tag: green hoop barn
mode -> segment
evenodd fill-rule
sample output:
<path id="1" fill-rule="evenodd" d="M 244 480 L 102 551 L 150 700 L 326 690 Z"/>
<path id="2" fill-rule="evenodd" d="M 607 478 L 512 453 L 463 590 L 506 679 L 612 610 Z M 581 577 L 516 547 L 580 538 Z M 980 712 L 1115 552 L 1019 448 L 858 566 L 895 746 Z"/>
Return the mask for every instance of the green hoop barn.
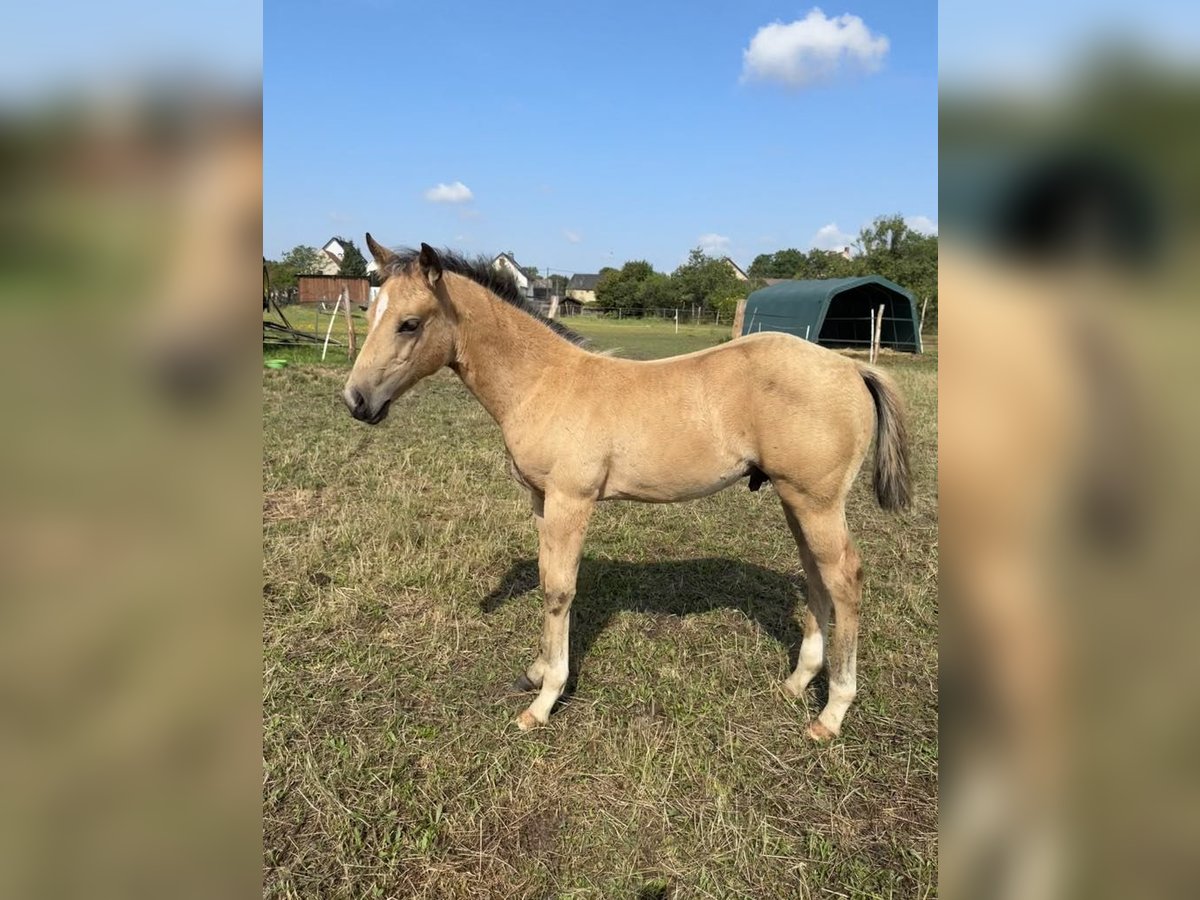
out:
<path id="1" fill-rule="evenodd" d="M 752 292 L 747 299 L 742 327 L 742 335 L 764 331 L 786 332 L 828 347 L 869 349 L 872 330 L 871 318 L 882 304 L 884 310 L 880 346 L 920 354 L 919 313 L 913 294 L 888 279 L 873 275 L 853 278 L 785 281 Z"/>

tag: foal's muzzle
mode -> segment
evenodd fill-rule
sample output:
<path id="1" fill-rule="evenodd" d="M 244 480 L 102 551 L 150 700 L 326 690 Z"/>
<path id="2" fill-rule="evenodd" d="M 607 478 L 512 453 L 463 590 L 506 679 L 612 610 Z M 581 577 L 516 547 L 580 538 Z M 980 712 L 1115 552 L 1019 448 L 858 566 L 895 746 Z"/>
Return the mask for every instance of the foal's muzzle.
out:
<path id="1" fill-rule="evenodd" d="M 342 394 L 343 401 L 349 410 L 353 418 L 371 425 L 377 424 L 386 418 L 392 401 L 388 399 L 375 412 L 371 411 L 364 396 L 356 388 L 347 388 Z"/>

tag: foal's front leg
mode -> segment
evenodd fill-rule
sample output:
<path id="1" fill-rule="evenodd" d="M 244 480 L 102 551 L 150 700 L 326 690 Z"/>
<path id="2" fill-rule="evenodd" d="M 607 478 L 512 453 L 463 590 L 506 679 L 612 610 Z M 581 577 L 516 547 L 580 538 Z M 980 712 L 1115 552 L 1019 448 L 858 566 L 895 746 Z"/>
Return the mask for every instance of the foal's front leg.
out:
<path id="1" fill-rule="evenodd" d="M 539 532 L 539 573 L 544 595 L 545 620 L 540 653 L 531 670 L 531 677 L 541 675 L 541 691 L 530 707 L 518 716 L 517 723 L 523 731 L 547 723 L 553 705 L 562 694 L 568 675 L 569 616 L 571 603 L 575 594 L 577 573 L 585 534 L 594 503 L 591 498 L 576 498 L 561 494 L 547 493 L 543 505 L 543 515 L 537 517 Z"/>

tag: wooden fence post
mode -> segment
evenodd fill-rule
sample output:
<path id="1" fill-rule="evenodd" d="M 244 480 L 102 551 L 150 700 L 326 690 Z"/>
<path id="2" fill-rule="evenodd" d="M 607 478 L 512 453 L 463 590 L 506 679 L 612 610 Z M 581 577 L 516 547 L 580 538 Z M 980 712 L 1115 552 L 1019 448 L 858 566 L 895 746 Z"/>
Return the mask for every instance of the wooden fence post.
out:
<path id="1" fill-rule="evenodd" d="M 882 325 L 885 307 L 881 304 L 878 310 L 877 321 L 873 336 L 872 350 L 870 356 L 871 364 L 877 360 L 881 343 Z"/>
<path id="2" fill-rule="evenodd" d="M 348 331 L 347 342 L 347 357 L 352 361 L 356 358 L 356 336 L 355 331 L 348 293 L 348 287 L 342 291 L 345 298 L 345 317 Z"/>
<path id="3" fill-rule="evenodd" d="M 731 332 L 731 337 L 736 338 L 740 336 L 743 327 L 745 310 L 747 302 L 747 298 L 742 298 L 738 300 L 733 320 Z"/>

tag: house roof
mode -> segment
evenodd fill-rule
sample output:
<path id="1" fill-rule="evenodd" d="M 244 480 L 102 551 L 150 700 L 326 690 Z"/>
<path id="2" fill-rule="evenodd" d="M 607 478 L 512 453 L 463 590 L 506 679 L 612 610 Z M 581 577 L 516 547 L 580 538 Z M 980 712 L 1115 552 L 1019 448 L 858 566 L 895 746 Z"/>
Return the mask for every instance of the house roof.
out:
<path id="1" fill-rule="evenodd" d="M 507 252 L 499 254 L 493 258 L 492 263 L 494 265 L 503 258 L 528 281 L 532 282 L 533 280 L 529 274 L 518 264 L 513 256 Z"/>
<path id="2" fill-rule="evenodd" d="M 344 254 L 345 248 L 340 238 L 335 236 L 329 239 L 322 247 L 322 251 L 340 262 L 341 258 Z M 336 253 L 330 250 L 331 245 L 337 249 Z"/>
<path id="3" fill-rule="evenodd" d="M 594 291 L 600 278 L 600 274 L 576 274 L 572 276 L 567 285 L 567 290 L 575 290 Z"/>
<path id="4" fill-rule="evenodd" d="M 743 280 L 748 280 L 748 276 L 731 258 L 727 257 L 722 257 L 722 260 L 734 269 L 738 276 Z"/>

